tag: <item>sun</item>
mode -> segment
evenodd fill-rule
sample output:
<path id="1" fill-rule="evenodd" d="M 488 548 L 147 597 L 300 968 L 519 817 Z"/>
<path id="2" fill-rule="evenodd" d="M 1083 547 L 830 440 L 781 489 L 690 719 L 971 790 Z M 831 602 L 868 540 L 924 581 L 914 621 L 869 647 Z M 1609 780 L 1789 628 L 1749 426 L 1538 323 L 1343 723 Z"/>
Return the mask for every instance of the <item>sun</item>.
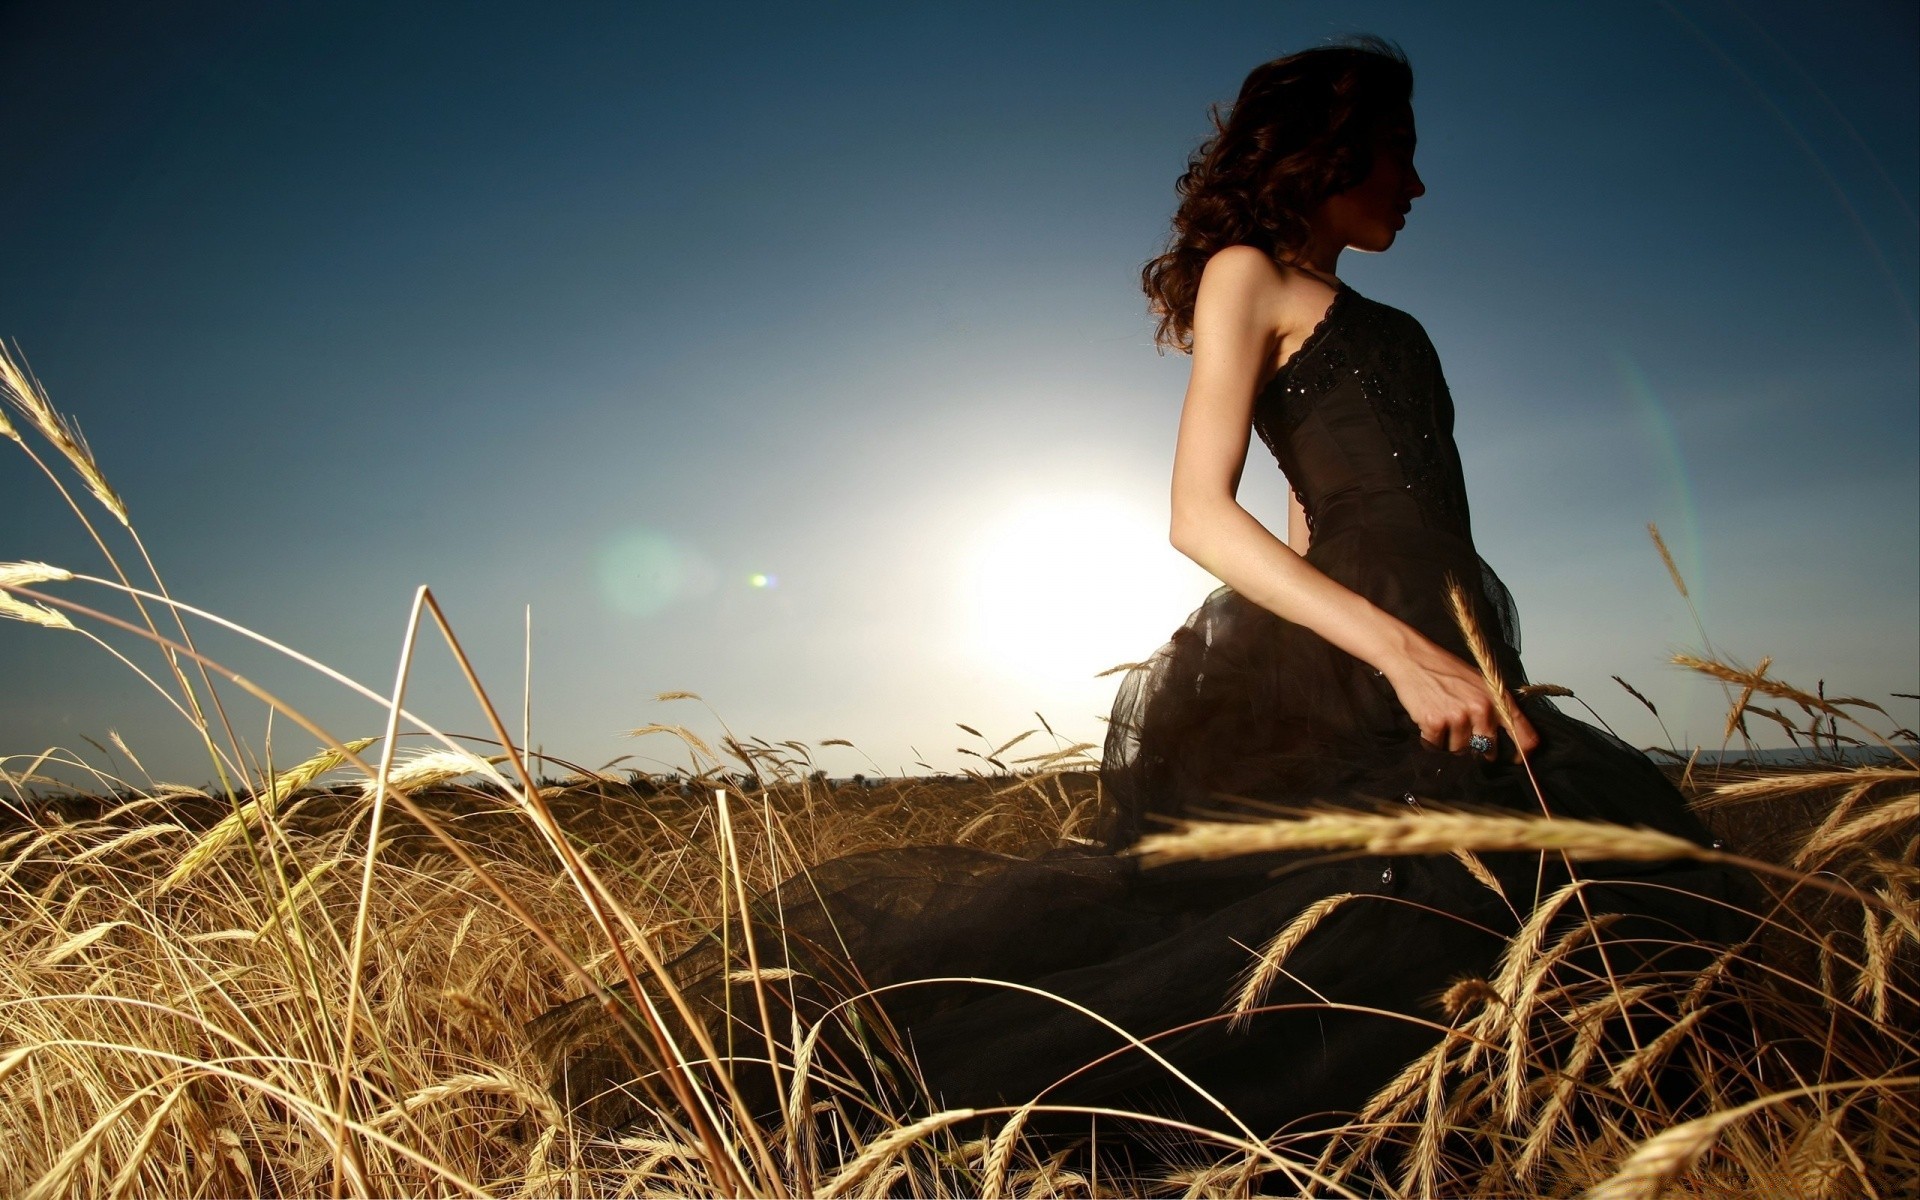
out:
<path id="1" fill-rule="evenodd" d="M 1078 491 L 1029 495 L 980 525 L 965 566 L 965 614 L 971 658 L 999 672 L 1038 682 L 1086 678 L 1118 663 L 1145 659 L 1220 584 L 1168 544 L 1165 522 L 1139 503 L 1115 495 Z"/>

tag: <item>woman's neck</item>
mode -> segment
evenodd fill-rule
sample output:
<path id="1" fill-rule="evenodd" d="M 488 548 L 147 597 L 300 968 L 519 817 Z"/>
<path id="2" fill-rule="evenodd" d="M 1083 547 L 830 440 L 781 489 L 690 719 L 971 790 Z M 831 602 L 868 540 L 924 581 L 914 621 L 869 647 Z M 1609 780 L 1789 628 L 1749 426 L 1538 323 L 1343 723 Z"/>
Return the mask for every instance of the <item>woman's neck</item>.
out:
<path id="1" fill-rule="evenodd" d="M 1336 268 L 1339 255 L 1345 247 L 1336 242 L 1310 238 L 1308 242 L 1283 259 L 1291 265 L 1320 276 L 1330 283 L 1336 279 Z"/>
<path id="2" fill-rule="evenodd" d="M 1337 276 L 1331 268 L 1331 263 L 1323 267 L 1311 260 L 1295 257 L 1280 260 L 1291 266 L 1315 277 L 1332 286 L 1338 286 L 1340 282 Z"/>

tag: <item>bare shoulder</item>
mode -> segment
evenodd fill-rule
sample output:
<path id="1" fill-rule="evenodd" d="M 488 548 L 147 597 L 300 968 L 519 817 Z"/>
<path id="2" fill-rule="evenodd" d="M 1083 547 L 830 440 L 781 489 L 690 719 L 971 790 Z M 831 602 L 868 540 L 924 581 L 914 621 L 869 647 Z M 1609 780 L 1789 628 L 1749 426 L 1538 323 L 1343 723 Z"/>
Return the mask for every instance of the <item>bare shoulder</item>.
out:
<path id="1" fill-rule="evenodd" d="M 1200 281 L 1200 295 L 1219 301 L 1246 303 L 1250 301 L 1270 301 L 1278 297 L 1287 282 L 1285 269 L 1265 252 L 1251 245 L 1235 244 L 1220 249 L 1206 261 Z"/>
<path id="2" fill-rule="evenodd" d="M 1251 245 L 1237 244 L 1218 249 L 1206 262 L 1198 286 L 1193 317 L 1196 342 L 1217 342 L 1224 338 L 1235 344 L 1246 344 L 1249 338 L 1268 343 L 1276 332 L 1285 289 L 1283 269 L 1265 252 Z"/>
<path id="3" fill-rule="evenodd" d="M 1269 373 L 1292 352 L 1315 326 L 1332 300 L 1333 291 L 1325 282 L 1274 259 L 1269 253 L 1251 245 L 1236 244 L 1219 249 L 1205 264 L 1196 301 L 1195 326 L 1260 334 L 1269 347 Z"/>

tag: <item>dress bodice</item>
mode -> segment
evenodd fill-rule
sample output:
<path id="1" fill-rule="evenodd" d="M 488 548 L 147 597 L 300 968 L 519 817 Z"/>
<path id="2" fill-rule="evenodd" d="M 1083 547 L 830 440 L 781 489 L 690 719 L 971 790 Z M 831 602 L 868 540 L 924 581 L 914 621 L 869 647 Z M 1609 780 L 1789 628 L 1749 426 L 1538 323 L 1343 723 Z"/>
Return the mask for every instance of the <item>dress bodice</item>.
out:
<path id="1" fill-rule="evenodd" d="M 1436 352 L 1420 323 L 1407 313 L 1365 298 L 1342 284 L 1316 328 L 1256 396 L 1253 427 L 1273 454 L 1300 500 L 1316 543 L 1337 532 L 1379 526 L 1412 527 L 1449 535 L 1472 544 L 1462 469 L 1452 435 L 1454 410 Z"/>

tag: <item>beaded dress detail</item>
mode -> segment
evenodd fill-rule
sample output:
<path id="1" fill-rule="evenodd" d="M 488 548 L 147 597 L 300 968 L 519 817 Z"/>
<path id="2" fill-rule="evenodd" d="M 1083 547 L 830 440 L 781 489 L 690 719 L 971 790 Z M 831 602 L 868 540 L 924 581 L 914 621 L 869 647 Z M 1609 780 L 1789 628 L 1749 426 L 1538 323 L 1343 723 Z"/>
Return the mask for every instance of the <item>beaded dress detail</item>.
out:
<path id="1" fill-rule="evenodd" d="M 1543 741 L 1525 768 L 1426 748 L 1384 677 L 1323 639 L 1221 587 L 1118 687 L 1104 750 L 1094 843 L 1018 858 L 957 846 L 919 846 L 853 855 L 818 865 L 755 901 L 757 966 L 797 972 L 781 989 L 777 1029 L 820 1027 L 819 1058 L 889 1100 L 895 1114 L 1044 1102 L 1149 1112 L 1237 1134 L 1242 1122 L 1260 1136 L 1353 1112 L 1432 1043 L 1447 1023 L 1436 998 L 1461 976 L 1484 977 L 1533 904 L 1569 878 L 1565 862 L 1532 854 L 1484 854 L 1498 893 L 1454 858 L 1269 854 L 1143 867 L 1127 848 L 1169 820 L 1331 807 L 1374 812 L 1414 805 L 1612 821 L 1709 841 L 1675 790 L 1645 755 L 1537 697 L 1520 701 Z M 1525 684 L 1512 598 L 1475 551 L 1453 424 L 1453 405 L 1434 349 L 1418 321 L 1341 286 L 1320 324 L 1256 396 L 1254 427 L 1299 496 L 1312 530 L 1306 561 L 1469 662 L 1446 600 L 1457 580 L 1510 688 Z M 1742 878 L 1699 862 L 1581 863 L 1586 911 L 1610 915 L 1609 967 L 1696 971 L 1744 931 L 1722 901 L 1741 895 Z M 554 1093 L 602 1125 L 633 1120 L 635 1069 L 648 1061 L 592 996 L 542 1015 L 529 1032 L 554 1069 Z M 689 1004 L 720 1044 L 765 1048 L 738 929 L 731 947 L 703 942 L 670 966 Z M 1256 952 L 1311 905 L 1346 895 L 1291 953 L 1257 1015 L 1230 1023 L 1225 1013 Z M 771 1120 L 783 1110 L 764 1065 L 734 1073 Z M 1115 1028 L 1151 1042 L 1153 1056 L 1131 1046 Z M 834 1006 L 865 989 L 882 989 L 856 1005 Z"/>
<path id="2" fill-rule="evenodd" d="M 1311 438 L 1330 434 L 1310 424 L 1338 402 L 1334 394 L 1343 387 L 1356 387 L 1375 415 L 1391 461 L 1379 465 L 1398 468 L 1401 488 L 1411 493 L 1421 515 L 1457 537 L 1469 537 L 1464 481 L 1452 441 L 1453 407 L 1437 357 L 1419 324 L 1406 314 L 1365 299 L 1344 286 L 1337 290 L 1318 326 L 1261 393 L 1256 408 L 1255 429 L 1299 494 L 1303 485 L 1330 499 L 1340 494 L 1342 487 L 1329 481 L 1303 483 L 1313 452 Z M 1363 327 L 1328 343 L 1327 334 L 1337 316 L 1348 327 Z M 1317 514 L 1309 507 L 1307 514 L 1310 530 Z M 1296 439 L 1304 443 L 1305 458 L 1295 449 Z"/>

